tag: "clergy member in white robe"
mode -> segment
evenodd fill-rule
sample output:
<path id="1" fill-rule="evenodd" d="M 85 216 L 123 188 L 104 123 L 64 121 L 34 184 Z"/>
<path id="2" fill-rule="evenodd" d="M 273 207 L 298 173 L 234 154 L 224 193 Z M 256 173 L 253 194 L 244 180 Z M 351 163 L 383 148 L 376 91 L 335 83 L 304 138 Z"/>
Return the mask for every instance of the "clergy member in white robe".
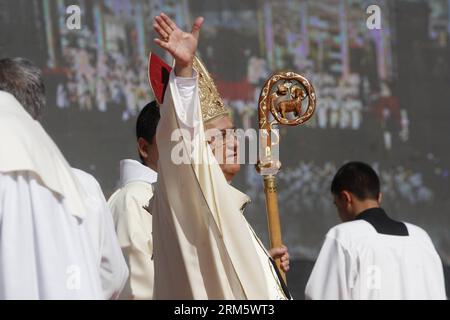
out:
<path id="1" fill-rule="evenodd" d="M 124 257 L 120 248 L 119 242 L 115 231 L 113 217 L 102 190 L 96 179 L 91 175 L 79 169 L 72 168 L 75 177 L 86 194 L 85 201 L 86 206 L 89 213 L 87 214 L 84 222 L 92 242 L 92 248 L 97 254 L 96 258 L 99 270 L 104 299 L 118 299 L 120 294 L 124 290 L 127 279 L 129 279 L 129 272 Z"/>
<path id="2" fill-rule="evenodd" d="M 74 171 L 67 163 L 57 147 L 36 120 L 45 104 L 44 91 L 40 70 L 27 60 L 16 58 L 0 60 L 0 299 L 107 299 L 117 297 L 124 286 L 128 271 L 115 236 L 110 214 L 100 188 L 93 178 L 79 171 Z"/>
<path id="3" fill-rule="evenodd" d="M 26 113 L 14 97 L 7 93 L 0 91 L 0 272 L 0 299 L 107 299 L 117 297 L 124 285 L 128 272 L 114 233 L 112 218 L 106 206 L 101 207 L 97 202 L 102 195 L 99 189 L 88 189 L 87 186 L 95 186 L 92 180 L 82 183 L 77 182 L 82 174 L 78 172 L 75 177 L 57 148 L 39 124 Z"/>
<path id="4" fill-rule="evenodd" d="M 207 108 L 212 113 L 222 113 L 224 106 L 218 98 L 208 73 L 201 68 L 194 72 L 192 66 L 202 19 L 197 19 L 192 34 L 183 33 L 166 15 L 155 18 L 159 25 L 156 31 L 164 38 L 161 28 L 161 19 L 165 19 L 169 27 L 167 31 L 168 43 L 156 39 L 156 43 L 170 52 L 176 60 L 175 71 L 170 73 L 169 82 L 161 108 L 161 118 L 156 135 L 159 153 L 158 172 L 158 181 L 152 201 L 155 279 L 154 290 L 154 299 L 287 299 L 288 294 L 284 289 L 270 256 L 245 219 L 243 212 L 250 199 L 228 183 L 205 137 L 202 108 Z M 186 129 L 194 138 L 183 137 L 175 138 L 178 129 Z M 202 101 L 211 101 L 210 105 L 200 105 L 199 80 L 205 87 L 202 92 Z M 193 156 L 186 162 L 179 163 L 179 155 Z M 178 53 L 171 49 L 178 47 Z M 181 63 L 185 57 L 186 64 Z"/>
<path id="5" fill-rule="evenodd" d="M 120 299 L 153 300 L 153 288 L 154 274 L 153 261 L 152 216 L 148 211 L 149 202 L 153 195 L 153 185 L 157 179 L 157 173 L 148 167 L 134 160 L 127 159 L 120 162 L 120 187 L 111 197 L 108 201 L 110 207 L 113 215 L 118 239 L 130 271 L 130 276 Z"/>
<path id="6" fill-rule="evenodd" d="M 136 125 L 136 133 L 138 145 L 138 152 L 142 162 L 129 159 L 120 162 L 120 187 L 110 198 L 108 202 L 114 217 L 115 226 L 120 245 L 130 270 L 129 280 L 120 297 L 122 299 L 153 300 L 153 283 L 154 279 L 153 256 L 152 223 L 152 216 L 149 211 L 149 203 L 153 195 L 153 186 L 157 180 L 157 166 L 158 154 L 155 135 L 157 125 L 160 117 L 159 108 L 155 101 L 145 106 L 139 114 Z"/>
<path id="7" fill-rule="evenodd" d="M 379 207 L 381 200 L 379 180 L 374 170 L 363 163 L 354 162 L 346 165 L 339 170 L 332 183 L 332 190 L 341 219 L 346 222 L 331 229 L 328 233 L 307 285 L 306 299 L 329 300 L 350 300 L 359 299 L 368 300 L 381 299 L 385 300 L 434 299 L 446 299 L 445 286 L 442 262 L 428 234 L 422 229 L 414 225 L 393 220 Z"/>

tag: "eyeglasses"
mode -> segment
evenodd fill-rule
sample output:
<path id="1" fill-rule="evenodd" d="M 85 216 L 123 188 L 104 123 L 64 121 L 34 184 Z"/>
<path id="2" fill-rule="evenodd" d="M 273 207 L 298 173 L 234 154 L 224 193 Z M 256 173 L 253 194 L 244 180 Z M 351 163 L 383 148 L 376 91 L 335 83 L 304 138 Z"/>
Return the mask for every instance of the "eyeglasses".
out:
<path id="1" fill-rule="evenodd" d="M 237 137 L 236 129 L 235 127 L 232 128 L 224 129 L 220 130 L 216 129 L 207 130 L 212 132 L 209 133 L 215 132 L 219 132 L 217 134 L 213 135 L 208 135 L 207 133 L 207 139 L 210 144 L 213 144 L 217 142 L 215 141 L 221 141 L 223 145 L 224 144 L 232 139 L 235 140 Z"/>

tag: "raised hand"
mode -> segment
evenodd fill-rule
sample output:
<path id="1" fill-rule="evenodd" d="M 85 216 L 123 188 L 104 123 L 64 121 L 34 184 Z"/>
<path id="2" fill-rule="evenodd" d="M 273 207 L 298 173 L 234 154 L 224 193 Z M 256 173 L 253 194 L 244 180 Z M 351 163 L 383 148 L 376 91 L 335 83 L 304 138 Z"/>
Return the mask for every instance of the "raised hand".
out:
<path id="1" fill-rule="evenodd" d="M 192 76 L 192 63 L 197 49 L 201 26 L 205 20 L 201 17 L 197 18 L 192 28 L 191 33 L 182 31 L 166 14 L 162 13 L 154 18 L 154 29 L 160 37 L 160 39 L 155 39 L 155 43 L 170 53 L 175 60 L 175 71 L 178 76 L 185 76 L 189 77 Z"/>

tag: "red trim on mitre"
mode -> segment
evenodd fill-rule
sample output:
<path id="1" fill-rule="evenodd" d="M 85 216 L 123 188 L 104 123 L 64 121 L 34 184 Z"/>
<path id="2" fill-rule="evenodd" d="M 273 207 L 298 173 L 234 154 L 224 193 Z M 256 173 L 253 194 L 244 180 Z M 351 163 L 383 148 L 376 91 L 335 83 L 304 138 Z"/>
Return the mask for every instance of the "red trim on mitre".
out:
<path id="1" fill-rule="evenodd" d="M 150 53 L 149 57 L 148 70 L 148 77 L 150 86 L 153 92 L 155 98 L 159 105 L 163 104 L 165 92 L 167 88 L 169 82 L 169 78 L 172 68 L 162 59 L 154 53 Z"/>

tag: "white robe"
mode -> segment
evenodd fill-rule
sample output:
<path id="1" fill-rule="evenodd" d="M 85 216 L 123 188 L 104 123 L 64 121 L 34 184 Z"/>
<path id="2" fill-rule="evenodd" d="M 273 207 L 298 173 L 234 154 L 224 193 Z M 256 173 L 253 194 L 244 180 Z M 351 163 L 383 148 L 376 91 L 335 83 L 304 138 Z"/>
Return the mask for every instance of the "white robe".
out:
<path id="1" fill-rule="evenodd" d="M 89 212 L 83 222 L 85 225 L 92 241 L 92 248 L 97 254 L 96 260 L 98 264 L 103 292 L 106 299 L 118 299 L 125 286 L 126 282 L 129 277 L 129 271 L 122 253 L 118 239 L 115 231 L 113 217 L 100 186 L 96 179 L 91 175 L 78 169 L 73 169 L 75 175 L 80 184 L 84 189 L 87 195 L 86 202 Z"/>
<path id="2" fill-rule="evenodd" d="M 371 300 L 375 299 L 388 300 L 433 299 L 446 299 L 445 286 L 442 263 L 427 233 L 419 227 L 410 224 L 406 224 L 410 236 L 399 236 L 379 234 L 371 224 L 362 220 L 341 224 L 331 229 L 326 236 L 325 241 L 308 282 L 305 295 L 307 299 L 322 300 Z"/>
<path id="3" fill-rule="evenodd" d="M 153 286 L 154 272 L 153 263 L 152 216 L 145 208 L 149 206 L 149 202 L 153 195 L 153 185 L 157 179 L 157 173 L 151 169 L 134 160 L 123 160 L 120 164 L 120 188 L 111 197 L 108 201 L 114 219 L 117 235 L 124 255 L 130 270 L 130 277 L 125 289 L 121 295 L 120 299 L 128 299 L 149 300 L 153 299 Z"/>
<path id="4" fill-rule="evenodd" d="M 37 121 L 33 120 L 12 95 L 0 91 L 0 299 L 102 299 L 115 297 L 121 289 L 128 274 L 123 257 L 119 256 L 120 249 L 114 236 L 112 225 L 108 223 L 108 212 L 100 209 L 101 190 L 91 180 L 79 172 L 75 175 L 56 146 Z"/>
<path id="5" fill-rule="evenodd" d="M 196 78 L 186 79 L 176 78 L 172 72 L 164 103 L 161 107 L 161 117 L 156 136 L 159 150 L 158 181 L 152 201 L 155 278 L 154 291 L 155 299 L 279 299 L 286 299 L 283 293 L 268 254 L 249 226 L 243 214 L 244 207 L 250 200 L 247 196 L 228 184 L 205 138 Z M 186 164 L 175 164 L 173 154 L 177 148 L 184 154 L 191 154 L 188 150 L 189 143 L 185 139 L 172 141 L 172 134 L 179 128 L 189 129 L 190 133 L 198 136 L 193 143 L 193 150 L 194 161 Z"/>

